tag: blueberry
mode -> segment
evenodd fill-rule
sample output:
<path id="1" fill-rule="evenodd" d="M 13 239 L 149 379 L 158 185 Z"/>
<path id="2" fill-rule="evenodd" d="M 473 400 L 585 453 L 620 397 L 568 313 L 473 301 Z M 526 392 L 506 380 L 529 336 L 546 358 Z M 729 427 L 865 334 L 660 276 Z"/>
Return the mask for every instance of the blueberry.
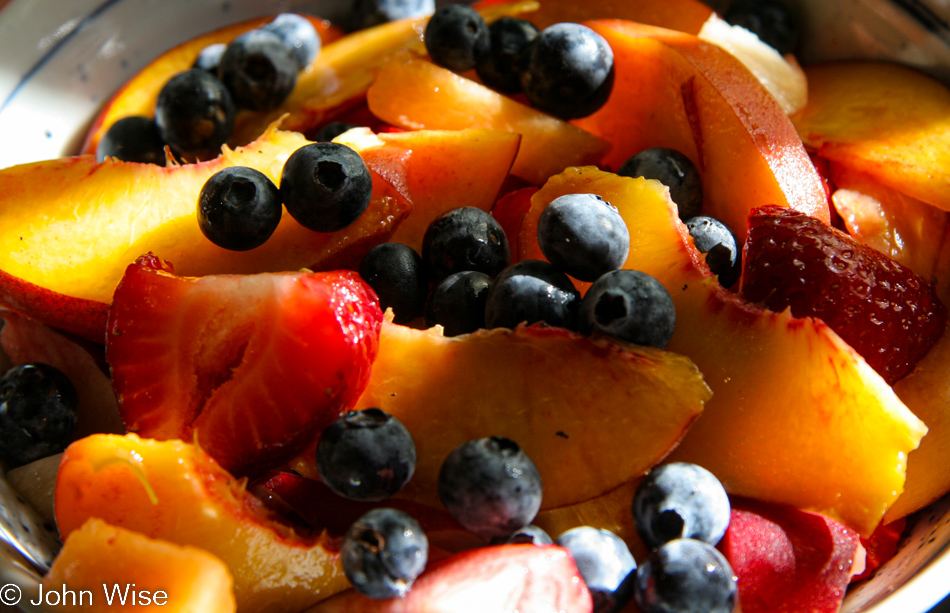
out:
<path id="1" fill-rule="evenodd" d="M 412 584 L 425 568 L 428 556 L 428 541 L 420 525 L 406 513 L 390 508 L 379 508 L 367 512 L 350 527 L 342 542 L 340 553 L 343 570 L 355 589 L 362 594 L 377 599 L 397 598 L 405 596 Z"/>
<path id="2" fill-rule="evenodd" d="M 379 298 L 381 309 L 393 308 L 395 323 L 405 324 L 423 315 L 428 291 L 427 275 L 421 257 L 410 247 L 400 243 L 390 242 L 378 245 L 370 250 L 362 260 L 359 267 L 359 272 L 362 277 L 373 289 Z"/>
<path id="3" fill-rule="evenodd" d="M 0 457 L 13 465 L 22 465 L 63 451 L 69 438 L 73 433 L 77 419 L 78 397 L 74 385 L 58 368 L 42 363 L 26 363 L 14 367 L 7 371 L 0 380 Z"/>
<path id="4" fill-rule="evenodd" d="M 616 270 L 601 276 L 589 289 L 580 305 L 578 317 L 580 332 L 586 334 L 597 332 L 615 337 L 626 342 L 664 349 L 672 336 L 675 325 L 675 307 L 669 293 L 660 282 L 648 274 L 631 270 Z"/>
<path id="5" fill-rule="evenodd" d="M 538 29 L 531 23 L 525 20 L 509 17 L 502 17 L 489 26 L 490 43 L 488 52 L 481 56 L 475 66 L 477 74 L 484 84 L 496 90 L 506 93 L 517 93 L 521 91 L 520 76 L 524 54 L 529 43 L 538 35 Z"/>
<path id="6" fill-rule="evenodd" d="M 516 530 L 506 537 L 496 537 L 491 540 L 491 545 L 508 544 L 522 544 L 549 545 L 554 543 L 553 539 L 544 530 L 537 526 L 533 525 L 528 525 Z"/>
<path id="7" fill-rule="evenodd" d="M 508 265 L 510 258 L 509 244 L 501 225 L 487 212 L 474 207 L 460 207 L 442 213 L 431 222 L 423 237 L 422 256 L 427 265 L 431 280 L 438 282 L 453 273 L 471 270 L 478 271 L 493 277 Z"/>
<path id="8" fill-rule="evenodd" d="M 347 122 L 340 121 L 336 121 L 323 125 L 317 133 L 315 140 L 319 142 L 330 142 L 338 136 L 356 127 L 355 125 Z"/>
<path id="9" fill-rule="evenodd" d="M 217 76 L 221 58 L 228 45 L 224 43 L 214 43 L 204 48 L 200 51 L 193 64 L 192 68 L 204 70 L 216 76 Z"/>
<path id="10" fill-rule="evenodd" d="M 276 229 L 281 219 L 282 206 L 278 189 L 268 177 L 255 169 L 236 166 L 226 168 L 212 175 L 203 186 L 198 199 L 197 214 L 199 227 L 206 238 L 216 245 L 233 251 L 246 251 L 263 245 Z"/>
<path id="11" fill-rule="evenodd" d="M 595 194 L 569 194 L 554 199 L 544 210 L 539 218 L 537 232 L 540 247 L 544 255 L 556 268 L 582 281 L 594 281 L 606 272 L 621 268 L 626 261 L 630 246 L 630 236 L 626 223 L 615 208 Z"/>
<path id="12" fill-rule="evenodd" d="M 538 109 L 562 119 L 571 119 L 589 116 L 603 106 L 609 98 L 614 83 L 614 59 L 612 50 L 605 39 L 588 27 L 573 23 L 559 23 L 544 29 L 527 47 L 521 78 L 522 89 L 529 102 Z"/>
<path id="13" fill-rule="evenodd" d="M 720 221 L 714 218 L 706 216 L 696 216 L 686 220 L 686 225 L 697 249 L 701 252 L 706 254 L 705 259 L 711 271 L 718 276 L 721 285 L 727 288 L 731 287 L 738 281 L 741 271 L 741 252 L 738 248 L 736 238 L 730 229 Z"/>
<path id="14" fill-rule="evenodd" d="M 113 157 L 123 161 L 130 162 L 148 163 L 165 166 L 166 158 L 164 149 L 165 144 L 153 119 L 140 116 L 131 116 L 117 120 L 106 132 L 99 141 L 96 152 L 96 159 L 100 162 L 104 161 L 106 157 Z"/>
<path id="15" fill-rule="evenodd" d="M 632 502 L 632 512 L 637 531 L 643 541 L 648 547 L 655 548 L 666 542 L 679 538 L 690 538 L 716 545 L 725 533 L 730 521 L 730 503 L 724 488 L 716 477 L 707 470 L 697 465 L 688 463 L 671 463 L 654 468 L 638 486 Z"/>
<path id="16" fill-rule="evenodd" d="M 230 43 L 221 59 L 219 69 L 219 77 L 231 93 L 235 103 L 240 108 L 255 110 L 271 110 L 277 108 L 290 95 L 296 83 L 298 68 L 297 63 L 290 50 L 276 33 L 261 29 L 256 29 L 241 34 Z"/>
<path id="17" fill-rule="evenodd" d="M 534 464 L 514 441 L 501 437 L 490 437 L 467 442 L 454 449 L 443 462 L 437 481 L 438 494 L 444 506 L 466 530 L 487 538 L 508 536 L 531 523 L 540 508 L 542 493 L 541 479 Z"/>
<path id="18" fill-rule="evenodd" d="M 762 41 L 776 49 L 781 54 L 794 53 L 797 48 L 800 37 L 801 28 L 798 16 L 791 8 L 784 3 L 774 0 L 739 0 L 728 9 L 724 16 L 725 20 L 734 25 L 738 25 L 756 34 Z"/>
<path id="19" fill-rule="evenodd" d="M 556 544 L 569 550 L 582 577 L 591 593 L 594 603 L 594 613 L 604 613 L 618 611 L 632 598 L 637 565 L 627 546 L 622 539 L 610 531 L 586 526 L 582 526 L 566 531 L 555 540 Z"/>
<path id="20" fill-rule="evenodd" d="M 548 262 L 533 260 L 523 260 L 505 269 L 492 283 L 486 304 L 485 323 L 488 328 L 513 328 L 522 323 L 544 322 L 552 326 L 576 329 L 578 307 L 580 303 L 580 295 L 569 278 Z"/>
<path id="21" fill-rule="evenodd" d="M 376 501 L 388 499 L 406 485 L 414 472 L 417 458 L 414 442 L 409 432 L 397 418 L 377 408 L 369 408 L 361 411 L 349 411 L 325 429 L 319 439 L 316 451 L 316 463 L 322 481 L 337 494 L 349 499 L 361 501 Z"/>
<path id="22" fill-rule="evenodd" d="M 420 17 L 431 14 L 435 11 L 436 5 L 435 0 L 356 0 L 353 4 L 349 17 L 344 20 L 349 31 L 366 28 L 397 20 Z"/>
<path id="23" fill-rule="evenodd" d="M 287 210 L 302 226 L 317 232 L 332 232 L 346 227 L 358 218 L 368 206 L 372 195 L 372 178 L 368 168 L 358 153 L 346 146 L 334 143 L 314 143 L 300 148 L 289 157 L 282 170 L 280 193 Z"/>
<path id="24" fill-rule="evenodd" d="M 317 56 L 320 51 L 322 43 L 321 39 L 312 23 L 306 18 L 300 15 L 292 13 L 282 13 L 269 23 L 264 25 L 259 29 L 277 34 L 296 62 L 298 71 L 307 68 Z"/>
<path id="25" fill-rule="evenodd" d="M 219 155 L 221 147 L 231 135 L 234 119 L 234 106 L 230 93 L 217 78 L 203 70 L 193 69 L 174 75 L 164 86 L 157 97 L 155 118 L 162 140 L 181 156 L 191 159 L 211 159 Z"/>
<path id="26" fill-rule="evenodd" d="M 710 544 L 693 539 L 676 539 L 661 546 L 638 568 L 634 591 L 637 604 L 642 613 L 731 613 L 735 610 L 737 599 L 737 587 L 736 578 L 726 558 Z"/>
<path id="27" fill-rule="evenodd" d="M 474 332 L 485 327 L 485 308 L 492 279 L 483 273 L 475 271 L 464 271 L 447 276 L 435 287 L 429 297 L 425 309 L 425 322 L 427 326 L 443 325 L 443 335 L 449 337 Z"/>
<path id="28" fill-rule="evenodd" d="M 426 26 L 424 40 L 426 49 L 432 61 L 436 64 L 455 72 L 463 72 L 473 69 L 481 56 L 488 52 L 490 41 L 488 26 L 480 14 L 469 6 L 458 4 L 450 4 L 437 9 Z"/>
<path id="29" fill-rule="evenodd" d="M 702 183 L 698 170 L 688 157 L 676 150 L 659 147 L 644 150 L 632 156 L 622 164 L 617 173 L 622 176 L 637 178 L 641 177 L 658 180 L 669 188 L 671 198 L 677 206 L 680 218 L 684 220 L 699 214 L 702 208 L 703 198 Z"/>

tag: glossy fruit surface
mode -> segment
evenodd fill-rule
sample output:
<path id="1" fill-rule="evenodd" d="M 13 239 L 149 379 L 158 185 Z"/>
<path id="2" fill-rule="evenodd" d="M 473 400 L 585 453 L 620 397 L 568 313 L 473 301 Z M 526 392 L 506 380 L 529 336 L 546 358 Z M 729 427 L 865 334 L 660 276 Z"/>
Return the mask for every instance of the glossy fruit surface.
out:
<path id="1" fill-rule="evenodd" d="M 394 21 L 412 18 L 419 18 L 435 12 L 435 0 L 356 0 L 353 4 L 350 15 L 345 25 L 350 30 L 362 29 Z"/>
<path id="2" fill-rule="evenodd" d="M 643 613 L 691 613 L 697 611 L 708 613 L 733 613 L 738 599 L 738 590 L 733 571 L 725 557 L 709 544 L 694 539 L 676 539 L 661 546 L 637 570 L 635 594 L 637 604 Z"/>
<path id="3" fill-rule="evenodd" d="M 488 26 L 480 14 L 472 8 L 463 4 L 451 4 L 441 7 L 433 14 L 426 26 L 424 40 L 427 52 L 434 63 L 455 72 L 463 72 L 473 69 L 481 57 L 488 52 L 490 41 Z"/>
<path id="4" fill-rule="evenodd" d="M 166 162 L 165 145 L 154 119 L 141 116 L 130 116 L 117 121 L 102 137 L 96 150 L 96 158 L 100 163 L 107 157 L 113 157 L 123 161 L 155 164 L 163 167 Z"/>
<path id="5" fill-rule="evenodd" d="M 366 501 L 386 500 L 400 490 L 410 479 L 415 469 L 416 451 L 411 434 L 399 420 L 378 409 L 371 408 L 360 411 L 349 411 L 322 431 L 316 450 L 317 466 L 322 482 L 339 495 L 353 500 Z"/>
<path id="6" fill-rule="evenodd" d="M 432 281 L 437 282 L 454 273 L 472 270 L 494 277 L 509 264 L 511 257 L 509 243 L 501 226 L 488 212 L 474 207 L 462 207 L 449 210 L 435 218 L 427 229 L 423 238 L 422 255 Z"/>
<path id="7" fill-rule="evenodd" d="M 630 177 L 641 177 L 658 180 L 669 188 L 672 200 L 676 203 L 681 219 L 686 220 L 701 213 L 703 200 L 702 180 L 699 171 L 690 159 L 681 152 L 665 147 L 653 147 L 634 154 L 619 167 L 617 174 Z"/>
<path id="8" fill-rule="evenodd" d="M 212 43 L 200 51 L 194 61 L 191 67 L 207 71 L 213 75 L 217 76 L 221 58 L 228 45 L 224 43 Z"/>
<path id="9" fill-rule="evenodd" d="M 845 234 L 819 221 L 794 211 L 764 206 L 750 217 L 741 293 L 751 301 L 763 303 L 776 312 L 790 307 L 795 317 L 819 317 L 861 354 L 888 382 L 892 383 L 907 375 L 943 334 L 947 319 L 947 310 L 927 281 L 879 252 L 856 242 Z"/>
<path id="10" fill-rule="evenodd" d="M 283 208 L 277 188 L 269 178 L 259 171 L 245 167 L 230 167 L 218 172 L 209 179 L 202 188 L 198 200 L 198 224 L 204 236 L 220 247 L 237 251 L 245 251 L 258 247 L 268 240 L 279 224 Z"/>
<path id="11" fill-rule="evenodd" d="M 130 266 L 117 290 L 110 313 L 107 352 L 123 418 L 129 430 L 150 438 L 195 440 L 232 473 L 257 472 L 291 458 L 355 401 L 364 388 L 376 353 L 381 315 L 374 293 L 352 272 L 206 276 L 201 278 L 177 277 L 159 268 L 155 258 L 145 258 Z"/>
<path id="12" fill-rule="evenodd" d="M 280 37 L 284 44 L 290 51 L 297 64 L 298 70 L 304 70 L 317 56 L 322 45 L 321 39 L 316 29 L 309 19 L 301 15 L 290 13 L 282 13 L 260 28 L 275 33 Z"/>
<path id="13" fill-rule="evenodd" d="M 428 276 L 422 260 L 418 253 L 410 247 L 401 243 L 389 242 L 377 246 L 370 250 L 360 263 L 359 272 L 361 276 L 373 289 L 379 298 L 381 310 L 393 309 L 397 323 L 405 324 L 422 315 L 428 291 Z"/>
<path id="14" fill-rule="evenodd" d="M 9 463 L 16 465 L 25 464 L 63 451 L 75 428 L 77 420 L 78 398 L 75 386 L 63 372 L 49 364 L 27 363 L 15 366 L 5 372 L 0 381 L 0 456 Z"/>
<path id="15" fill-rule="evenodd" d="M 443 325 L 443 334 L 448 337 L 474 332 L 485 327 L 485 309 L 492 279 L 485 274 L 475 271 L 463 271 L 448 276 L 435 286 L 427 301 L 425 311 L 425 322 L 427 326 Z"/>
<path id="16" fill-rule="evenodd" d="M 173 76 L 164 86 L 158 96 L 155 109 L 155 121 L 162 139 L 174 152 L 190 161 L 213 159 L 219 155 L 221 146 L 229 139 L 234 123 L 235 106 L 228 89 L 214 76 L 203 70 L 191 69 Z"/>
<path id="17" fill-rule="evenodd" d="M 685 220 L 684 221 L 697 249 L 705 255 L 705 261 L 712 273 L 718 276 L 723 287 L 730 288 L 738 281 L 741 273 L 741 254 L 735 236 L 730 229 L 721 222 L 711 217 L 699 215 Z"/>
<path id="18" fill-rule="evenodd" d="M 580 295 L 569 278 L 548 262 L 537 260 L 523 260 L 505 268 L 493 282 L 487 298 L 485 316 L 486 328 L 514 328 L 521 324 L 543 323 L 575 331 L 577 324 L 577 312 L 580 302 Z"/>
<path id="19" fill-rule="evenodd" d="M 616 535 L 606 530 L 583 526 L 567 531 L 556 538 L 556 544 L 569 550 L 592 596 L 595 612 L 607 613 L 620 610 L 632 597 L 637 565 L 625 543 Z"/>
<path id="20" fill-rule="evenodd" d="M 231 94 L 236 107 L 261 111 L 276 109 L 287 98 L 295 86 L 299 67 L 297 60 L 281 35 L 272 30 L 261 28 L 244 33 L 229 43 L 219 63 L 218 77 Z"/>
<path id="21" fill-rule="evenodd" d="M 573 277 L 583 281 L 594 281 L 603 274 L 620 268 L 626 261 L 629 250 L 629 232 L 624 221 L 615 208 L 594 194 L 574 194 L 560 197 L 546 207 L 538 222 L 538 242 L 546 258 L 560 270 Z"/>
<path id="22" fill-rule="evenodd" d="M 380 508 L 368 512 L 355 522 L 344 538 L 341 548 L 341 561 L 348 578 L 358 592 L 372 598 L 383 599 L 404 597 L 409 591 L 413 582 L 425 568 L 428 557 L 428 542 L 420 525 L 410 516 L 403 512 L 389 508 Z"/>
<path id="23" fill-rule="evenodd" d="M 520 74 L 523 68 L 523 54 L 528 45 L 538 35 L 538 29 L 527 20 L 510 17 L 503 17 L 489 26 L 490 45 L 487 52 L 482 55 L 475 67 L 477 74 L 484 84 L 498 91 L 506 93 L 517 93 L 521 91 Z"/>
<path id="24" fill-rule="evenodd" d="M 673 301 L 665 287 L 656 279 L 648 274 L 633 270 L 616 270 L 607 273 L 596 280 L 582 299 L 578 311 L 578 327 L 580 332 L 588 334 L 594 332 L 605 334 L 631 343 L 664 349 L 675 331 L 676 311 Z"/>

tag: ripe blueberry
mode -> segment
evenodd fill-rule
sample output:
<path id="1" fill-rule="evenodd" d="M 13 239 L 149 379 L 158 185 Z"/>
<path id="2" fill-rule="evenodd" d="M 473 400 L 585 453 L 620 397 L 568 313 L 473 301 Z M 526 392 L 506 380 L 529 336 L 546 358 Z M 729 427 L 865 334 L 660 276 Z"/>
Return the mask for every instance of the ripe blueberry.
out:
<path id="1" fill-rule="evenodd" d="M 382 599 L 403 597 L 409 590 L 413 582 L 425 568 L 428 554 L 428 541 L 420 525 L 406 513 L 390 508 L 378 508 L 368 512 L 355 522 L 344 537 L 340 552 L 342 567 L 347 577 L 357 591 L 372 598 Z"/>
<path id="2" fill-rule="evenodd" d="M 701 252 L 706 254 L 705 259 L 711 271 L 718 276 L 721 285 L 727 288 L 732 287 L 739 279 L 741 272 L 741 255 L 735 236 L 727 226 L 717 219 L 706 216 L 697 216 L 687 219 L 685 223 L 697 249 Z"/>
<path id="3" fill-rule="evenodd" d="M 727 494 L 718 479 L 709 471 L 697 465 L 688 463 L 671 463 L 656 467 L 646 476 L 636 490 L 632 504 L 632 511 L 637 531 L 643 541 L 648 547 L 655 548 L 666 542 L 679 538 L 697 539 L 715 546 L 724 535 L 730 522 L 730 504 Z"/>
<path id="4" fill-rule="evenodd" d="M 622 539 L 610 531 L 581 525 L 562 534 L 555 540 L 556 544 L 569 550 L 582 577 L 591 593 L 594 603 L 594 613 L 604 613 L 621 610 L 633 596 L 633 587 L 637 565 L 627 546 Z"/>
<path id="5" fill-rule="evenodd" d="M 676 150 L 659 147 L 644 150 L 632 156 L 622 164 L 616 174 L 635 178 L 640 177 L 657 180 L 669 188 L 671 198 L 677 206 L 680 219 L 685 220 L 700 213 L 703 201 L 702 183 L 698 170 L 688 157 Z"/>
<path id="6" fill-rule="evenodd" d="M 474 207 L 460 207 L 441 214 L 431 222 L 423 237 L 422 256 L 427 266 L 431 280 L 438 282 L 453 273 L 474 270 L 493 277 L 508 265 L 510 258 L 509 243 L 501 226 L 489 213 Z"/>
<path id="7" fill-rule="evenodd" d="M 296 62 L 298 71 L 306 68 L 317 56 L 321 48 L 322 41 L 312 23 L 306 18 L 300 15 L 292 13 L 282 13 L 259 29 L 274 33 L 279 37 Z"/>
<path id="8" fill-rule="evenodd" d="M 443 462 L 437 481 L 439 497 L 446 508 L 466 530 L 487 538 L 505 537 L 531 523 L 540 508 L 542 492 L 541 479 L 534 464 L 514 441 L 499 436 L 468 441 L 454 449 Z"/>
<path id="9" fill-rule="evenodd" d="M 370 27 L 397 20 L 420 17 L 431 14 L 435 11 L 436 5 L 435 0 L 356 0 L 353 4 L 348 18 L 344 20 L 347 29 L 351 31 Z"/>
<path id="10" fill-rule="evenodd" d="M 190 160 L 199 159 L 212 159 L 220 154 L 220 148 L 231 135 L 234 118 L 234 105 L 230 94 L 225 86 L 216 78 L 204 70 L 192 69 L 173 76 L 164 86 L 157 97 L 155 118 L 161 137 L 177 154 Z"/>
<path id="11" fill-rule="evenodd" d="M 450 4 L 437 9 L 426 26 L 424 40 L 426 49 L 432 61 L 436 64 L 455 72 L 462 72 L 473 69 L 480 57 L 488 51 L 490 43 L 488 27 L 481 15 L 469 6 L 460 4 Z"/>
<path id="12" fill-rule="evenodd" d="M 96 152 L 96 159 L 100 162 L 104 161 L 106 157 L 113 157 L 123 161 L 130 162 L 148 163 L 165 166 L 166 158 L 164 149 L 165 144 L 153 119 L 140 116 L 131 116 L 117 120 L 106 132 L 99 141 Z"/>
<path id="13" fill-rule="evenodd" d="M 612 50 L 605 39 L 588 27 L 574 23 L 559 23 L 544 29 L 527 47 L 521 76 L 522 89 L 529 102 L 538 109 L 562 119 L 571 119 L 585 117 L 593 113 L 605 104 L 612 90 L 614 79 L 614 58 Z"/>
<path id="14" fill-rule="evenodd" d="M 601 276 L 589 289 L 580 305 L 578 317 L 580 332 L 586 334 L 597 332 L 609 335 L 634 344 L 665 348 L 673 334 L 675 323 L 675 307 L 669 293 L 661 283 L 648 274 L 631 270 L 616 270 Z"/>
<path id="15" fill-rule="evenodd" d="M 299 148 L 289 157 L 283 168 L 280 186 L 280 193 L 287 210 L 302 226 L 317 232 L 333 232 L 347 226 L 357 219 L 368 206 L 372 195 L 372 178 L 368 168 L 358 153 L 346 146 L 334 143 L 315 143 Z"/>
<path id="16" fill-rule="evenodd" d="M 537 231 L 539 244 L 544 255 L 557 269 L 583 281 L 594 281 L 605 273 L 622 267 L 629 253 L 630 237 L 626 223 L 615 208 L 595 194 L 567 194 L 552 201 L 544 210 L 539 218 Z"/>
<path id="17" fill-rule="evenodd" d="M 219 77 L 231 93 L 237 107 L 255 110 L 271 110 L 277 108 L 291 93 L 296 83 L 298 68 L 296 61 L 282 39 L 274 32 L 261 29 L 249 31 L 237 37 L 229 44 L 220 61 L 219 70 Z"/>
<path id="18" fill-rule="evenodd" d="M 473 332 L 485 327 L 485 308 L 492 279 L 483 273 L 475 271 L 463 271 L 448 276 L 437 285 L 429 296 L 425 309 L 425 321 L 427 326 L 442 325 L 444 337 L 454 336 Z"/>
<path id="19" fill-rule="evenodd" d="M 355 127 L 355 125 L 347 122 L 340 121 L 336 121 L 323 125 L 317 133 L 315 140 L 319 142 L 331 142 L 338 136 Z"/>
<path id="20" fill-rule="evenodd" d="M 7 371 L 0 380 L 0 457 L 13 465 L 25 464 L 63 451 L 75 427 L 77 419 L 78 397 L 74 385 L 58 368 L 42 363 L 26 363 L 14 367 Z"/>
<path id="21" fill-rule="evenodd" d="M 791 8 L 784 3 L 774 0 L 740 0 L 731 5 L 724 15 L 725 20 L 734 25 L 740 26 L 756 34 L 762 41 L 776 49 L 781 54 L 794 53 L 798 45 L 801 28 L 798 16 Z"/>
<path id="22" fill-rule="evenodd" d="M 363 501 L 377 501 L 389 498 L 407 484 L 415 470 L 416 452 L 413 440 L 405 426 L 395 417 L 377 408 L 370 408 L 360 411 L 349 411 L 324 430 L 319 439 L 316 452 L 317 467 L 323 482 L 337 494 L 349 499 Z"/>
<path id="23" fill-rule="evenodd" d="M 537 28 L 526 20 L 509 17 L 502 17 L 489 26 L 490 43 L 488 52 L 482 55 L 475 66 L 476 72 L 484 84 L 496 90 L 506 93 L 517 93 L 521 91 L 520 76 L 524 53 L 529 44 L 538 34 Z"/>
<path id="24" fill-rule="evenodd" d="M 733 613 L 737 599 L 737 582 L 731 567 L 725 557 L 711 545 L 694 539 L 677 539 L 660 546 L 638 569 L 634 589 L 637 604 L 642 613 Z"/>
<path id="25" fill-rule="evenodd" d="M 428 283 L 424 265 L 420 256 L 410 247 L 400 243 L 390 242 L 378 245 L 369 251 L 360 263 L 359 272 L 362 277 L 373 289 L 379 298 L 381 309 L 392 308 L 394 315 L 394 323 L 405 324 L 423 315 L 428 290 Z"/>
<path id="26" fill-rule="evenodd" d="M 214 43 L 204 48 L 200 51 L 193 64 L 192 68 L 204 70 L 216 76 L 217 76 L 221 58 L 227 48 L 227 44 L 223 43 Z"/>
<path id="27" fill-rule="evenodd" d="M 532 524 L 523 527 L 516 530 L 506 537 L 496 537 L 491 540 L 491 545 L 506 544 L 522 544 L 549 545 L 554 543 L 553 539 L 544 530 Z"/>
<path id="28" fill-rule="evenodd" d="M 485 318 L 486 328 L 513 328 L 522 323 L 544 322 L 552 326 L 576 329 L 578 307 L 580 303 L 580 295 L 569 278 L 548 262 L 533 260 L 524 260 L 507 267 L 492 283 L 486 304 Z"/>
<path id="29" fill-rule="evenodd" d="M 203 186 L 198 199 L 197 216 L 199 227 L 206 238 L 216 245 L 233 251 L 246 251 L 263 245 L 276 229 L 280 221 L 283 210 L 278 189 L 268 177 L 255 169 L 236 166 L 223 169 L 210 177 Z"/>

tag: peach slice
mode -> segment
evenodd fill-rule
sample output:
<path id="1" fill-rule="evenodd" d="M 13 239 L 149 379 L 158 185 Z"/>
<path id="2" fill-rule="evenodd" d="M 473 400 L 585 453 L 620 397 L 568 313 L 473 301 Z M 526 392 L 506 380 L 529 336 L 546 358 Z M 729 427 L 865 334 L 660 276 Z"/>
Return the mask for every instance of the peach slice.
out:
<path id="1" fill-rule="evenodd" d="M 572 123 L 611 142 L 612 148 L 603 163 L 615 170 L 630 156 L 646 148 L 661 146 L 680 150 L 696 164 L 703 179 L 704 213 L 718 218 L 744 240 L 747 216 L 754 207 L 769 204 L 788 206 L 827 221 L 829 217 L 828 202 L 820 179 L 788 117 L 760 83 L 738 60 L 722 49 L 693 36 L 619 20 L 598 20 L 588 24 L 607 39 L 614 51 L 616 76 L 613 94 L 605 106 L 588 118 L 576 120 Z"/>
<path id="2" fill-rule="evenodd" d="M 700 374 L 687 358 L 659 350 L 585 338 L 559 328 L 521 327 L 515 330 L 498 329 L 450 338 L 442 336 L 440 327 L 418 330 L 386 322 L 381 330 L 379 352 L 368 385 L 355 408 L 379 407 L 400 419 L 414 436 L 418 459 L 415 474 L 400 496 L 439 507 L 435 484 L 442 462 L 451 450 L 470 439 L 502 435 L 517 442 L 537 466 L 544 485 L 542 508 L 554 508 L 596 497 L 645 472 L 668 453 L 700 413 L 710 394 Z M 294 467 L 308 475 L 314 472 L 312 454 L 306 454 Z"/>
<path id="3" fill-rule="evenodd" d="M 372 112 L 385 121 L 410 130 L 427 129 L 458 130 L 468 128 L 480 128 L 511 131 L 522 134 L 523 140 L 511 174 L 539 185 L 550 176 L 571 165 L 596 163 L 608 147 L 603 140 L 565 122 L 535 110 L 500 94 L 476 82 L 451 72 L 409 52 L 394 54 L 385 64 L 367 93 L 367 101 Z"/>
<path id="4" fill-rule="evenodd" d="M 663 2 L 657 2 L 653 0 L 597 0 L 590 2 L 578 2 L 574 0 L 544 0 L 536 12 L 523 16 L 540 28 L 562 22 L 581 22 L 593 19 L 621 19 L 681 31 L 689 34 L 696 35 L 713 13 L 712 9 L 698 0 L 667 0 Z"/>
<path id="5" fill-rule="evenodd" d="M 183 613 L 199 611 L 210 613 L 233 613 L 236 609 L 231 573 L 221 560 L 201 549 L 149 538 L 139 533 L 110 525 L 100 519 L 91 518 L 67 537 L 64 546 L 42 584 L 46 602 L 62 602 L 64 611 L 134 611 L 154 606 L 159 610 Z"/>
<path id="6" fill-rule="evenodd" d="M 273 17 L 263 17 L 231 25 L 194 38 L 167 51 L 153 60 L 120 88 L 106 104 L 91 126 L 82 149 L 82 153 L 95 154 L 98 143 L 104 133 L 119 119 L 130 116 L 153 116 L 155 104 L 160 90 L 173 75 L 191 68 L 200 51 L 211 44 L 228 43 L 242 33 L 267 23 Z M 312 16 L 307 16 L 321 38 L 324 46 L 342 37 L 342 32 L 325 20 Z"/>
<path id="7" fill-rule="evenodd" d="M 869 174 L 880 183 L 944 210 L 950 211 L 950 179 L 946 172 L 950 157 L 950 90 L 937 80 L 910 68 L 878 61 L 857 61 L 811 65 L 806 70 L 809 86 L 809 99 L 806 108 L 791 118 L 806 146 L 815 150 L 821 157 Z"/>
<path id="8" fill-rule="evenodd" d="M 300 536 L 294 530 L 269 518 L 260 501 L 245 490 L 246 482 L 236 480 L 196 446 L 179 441 L 158 442 L 131 435 L 94 435 L 73 443 L 64 454 L 56 482 L 56 520 L 61 533 L 66 539 L 91 517 L 97 517 L 110 524 L 179 545 L 201 548 L 220 558 L 233 575 L 235 597 L 239 610 L 295 613 L 347 587 L 335 544 L 323 534 L 310 537 Z"/>
<path id="9" fill-rule="evenodd" d="M 723 289 L 710 274 L 678 216 L 665 188 L 656 181 L 624 178 L 592 168 L 574 168 L 552 179 L 535 197 L 524 223 L 529 224 L 553 198 L 569 193 L 596 193 L 617 207 L 631 230 L 631 251 L 625 267 L 640 270 L 658 278 L 672 294 L 677 313 L 676 329 L 667 349 L 691 358 L 699 367 L 714 394 L 703 413 L 669 458 L 693 462 L 712 470 L 731 493 L 817 511 L 839 519 L 863 535 L 870 534 L 903 489 L 907 453 L 916 448 L 927 429 L 862 358 L 819 320 L 794 318 L 788 313 L 768 312 Z"/>

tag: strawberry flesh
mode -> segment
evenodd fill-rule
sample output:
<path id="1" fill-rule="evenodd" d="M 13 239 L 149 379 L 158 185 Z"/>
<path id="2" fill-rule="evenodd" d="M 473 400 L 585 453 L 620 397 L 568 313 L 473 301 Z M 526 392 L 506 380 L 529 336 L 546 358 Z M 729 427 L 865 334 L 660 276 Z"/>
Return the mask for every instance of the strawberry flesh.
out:
<path id="1" fill-rule="evenodd" d="M 943 333 L 947 319 L 947 309 L 936 295 L 932 284 L 899 263 L 822 222 L 789 208 L 769 206 L 755 209 L 749 219 L 749 232 L 743 255 L 744 267 L 740 292 L 750 301 L 762 303 L 775 312 L 791 307 L 793 316 L 820 318 L 854 349 L 891 385 L 909 373 Z"/>
<path id="2" fill-rule="evenodd" d="M 128 430 L 148 438 L 196 440 L 201 447 L 234 474 L 253 474 L 281 464 L 302 451 L 322 429 L 353 405 L 365 387 L 377 351 L 382 315 L 374 292 L 353 272 L 216 275 L 198 278 L 175 277 L 156 257 L 143 258 L 129 266 L 115 293 L 108 320 L 107 353 L 122 417 Z"/>

